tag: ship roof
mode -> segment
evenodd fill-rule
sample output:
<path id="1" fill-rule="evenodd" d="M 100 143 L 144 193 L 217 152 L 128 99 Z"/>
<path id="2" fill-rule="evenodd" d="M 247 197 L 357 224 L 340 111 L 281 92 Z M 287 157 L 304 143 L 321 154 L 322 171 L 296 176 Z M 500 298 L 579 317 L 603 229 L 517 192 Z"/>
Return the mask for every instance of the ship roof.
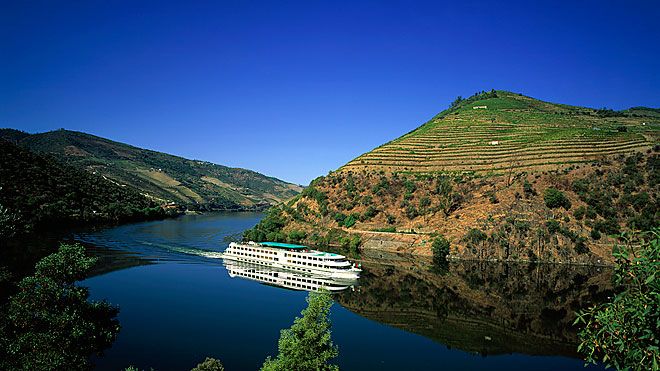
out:
<path id="1" fill-rule="evenodd" d="M 264 246 L 281 248 L 296 249 L 307 249 L 307 246 L 294 244 L 281 243 L 277 242 L 259 242 L 260 245 Z"/>

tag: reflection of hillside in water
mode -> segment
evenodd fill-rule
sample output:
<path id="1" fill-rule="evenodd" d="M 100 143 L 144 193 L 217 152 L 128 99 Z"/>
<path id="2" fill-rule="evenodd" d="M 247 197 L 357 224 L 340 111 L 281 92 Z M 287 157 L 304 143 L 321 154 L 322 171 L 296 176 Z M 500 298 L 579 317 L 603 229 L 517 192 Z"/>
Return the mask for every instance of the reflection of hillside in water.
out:
<path id="1" fill-rule="evenodd" d="M 341 305 L 362 316 L 433 339 L 449 347 L 485 355 L 512 353 L 576 356 L 577 332 L 572 325 L 575 311 L 602 300 L 611 293 L 611 270 L 603 268 L 577 266 L 505 264 L 479 262 L 453 262 L 446 274 L 430 272 L 430 263 L 394 256 L 390 264 L 370 263 L 368 257 L 363 264 L 364 269 L 358 290 L 342 292 L 336 299 Z M 380 262 L 388 257 L 379 257 Z"/>

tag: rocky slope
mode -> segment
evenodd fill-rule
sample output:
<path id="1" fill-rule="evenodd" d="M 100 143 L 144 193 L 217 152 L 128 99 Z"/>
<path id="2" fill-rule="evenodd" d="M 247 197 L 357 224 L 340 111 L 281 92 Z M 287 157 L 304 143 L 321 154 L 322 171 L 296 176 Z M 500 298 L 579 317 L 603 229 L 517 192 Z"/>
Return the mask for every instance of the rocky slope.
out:
<path id="1" fill-rule="evenodd" d="M 355 159 L 327 176 L 316 179 L 299 197 L 271 211 L 261 224 L 246 234 L 245 238 L 286 240 L 319 245 L 342 245 L 348 248 L 387 250 L 430 255 L 432 242 L 441 234 L 451 241 L 450 257 L 468 259 L 543 261 L 600 264 L 611 263 L 611 249 L 618 233 L 628 230 L 647 230 L 659 224 L 658 194 L 660 179 L 658 143 L 660 124 L 653 110 L 639 109 L 618 112 L 548 103 L 508 92 L 492 91 L 460 100 L 419 128 Z"/>

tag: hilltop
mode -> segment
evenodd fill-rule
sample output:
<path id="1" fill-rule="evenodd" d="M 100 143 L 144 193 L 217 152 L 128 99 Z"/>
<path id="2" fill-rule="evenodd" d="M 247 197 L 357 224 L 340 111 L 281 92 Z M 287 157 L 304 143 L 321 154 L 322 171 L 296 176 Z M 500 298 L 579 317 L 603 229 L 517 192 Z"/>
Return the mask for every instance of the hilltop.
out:
<path id="1" fill-rule="evenodd" d="M 658 143 L 660 124 L 654 109 L 637 107 L 623 112 L 550 103 L 506 91 L 491 91 L 476 94 L 466 99 L 459 98 L 452 105 L 418 128 L 354 159 L 334 172 L 316 179 L 295 199 L 270 211 L 268 217 L 245 235 L 245 239 L 277 239 L 321 245 L 340 245 L 357 254 L 357 248 L 394 251 L 430 255 L 432 242 L 441 235 L 451 240 L 450 258 L 489 260 L 565 262 L 589 264 L 611 263 L 611 248 L 619 232 L 634 229 L 647 230 L 659 225 L 658 190 L 660 182 Z"/>
<path id="2" fill-rule="evenodd" d="M 457 100 L 450 109 L 442 112 L 415 130 L 354 159 L 340 169 L 340 171 L 375 171 L 424 173 L 451 172 L 487 174 L 501 174 L 509 171 L 542 170 L 554 170 L 571 164 L 586 163 L 608 155 L 646 149 L 658 140 L 658 110 L 640 107 L 621 112 L 604 109 L 592 109 L 545 102 L 518 94 L 502 91 L 493 91 L 476 95 L 465 100 Z"/>
<path id="3" fill-rule="evenodd" d="M 279 203 L 296 195 L 301 191 L 302 187 L 292 184 L 245 169 L 227 167 L 204 161 L 192 160 L 168 154 L 136 147 L 81 132 L 59 130 L 35 134 L 30 134 L 11 129 L 0 129 L 0 137 L 38 154 L 49 155 L 67 164 L 100 176 L 120 186 L 127 186 L 143 194 L 159 204 L 175 203 L 192 209 L 211 210 L 257 210 Z"/>

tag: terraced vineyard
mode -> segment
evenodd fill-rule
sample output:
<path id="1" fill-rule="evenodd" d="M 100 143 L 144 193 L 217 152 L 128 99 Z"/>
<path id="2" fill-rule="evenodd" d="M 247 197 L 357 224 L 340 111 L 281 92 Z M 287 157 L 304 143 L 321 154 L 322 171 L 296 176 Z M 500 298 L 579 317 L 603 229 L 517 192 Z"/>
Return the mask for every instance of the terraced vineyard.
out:
<path id="1" fill-rule="evenodd" d="M 510 170 L 555 169 L 563 165 L 588 162 L 610 155 L 645 150 L 657 143 L 660 124 L 656 118 L 620 113 L 611 117 L 605 117 L 598 111 L 592 109 L 547 103 L 510 92 L 497 91 L 497 97 L 464 102 L 456 107 L 443 112 L 416 130 L 360 156 L 342 167 L 341 171 L 384 170 L 390 172 L 419 172 L 424 173 L 443 172 L 501 173 Z"/>

